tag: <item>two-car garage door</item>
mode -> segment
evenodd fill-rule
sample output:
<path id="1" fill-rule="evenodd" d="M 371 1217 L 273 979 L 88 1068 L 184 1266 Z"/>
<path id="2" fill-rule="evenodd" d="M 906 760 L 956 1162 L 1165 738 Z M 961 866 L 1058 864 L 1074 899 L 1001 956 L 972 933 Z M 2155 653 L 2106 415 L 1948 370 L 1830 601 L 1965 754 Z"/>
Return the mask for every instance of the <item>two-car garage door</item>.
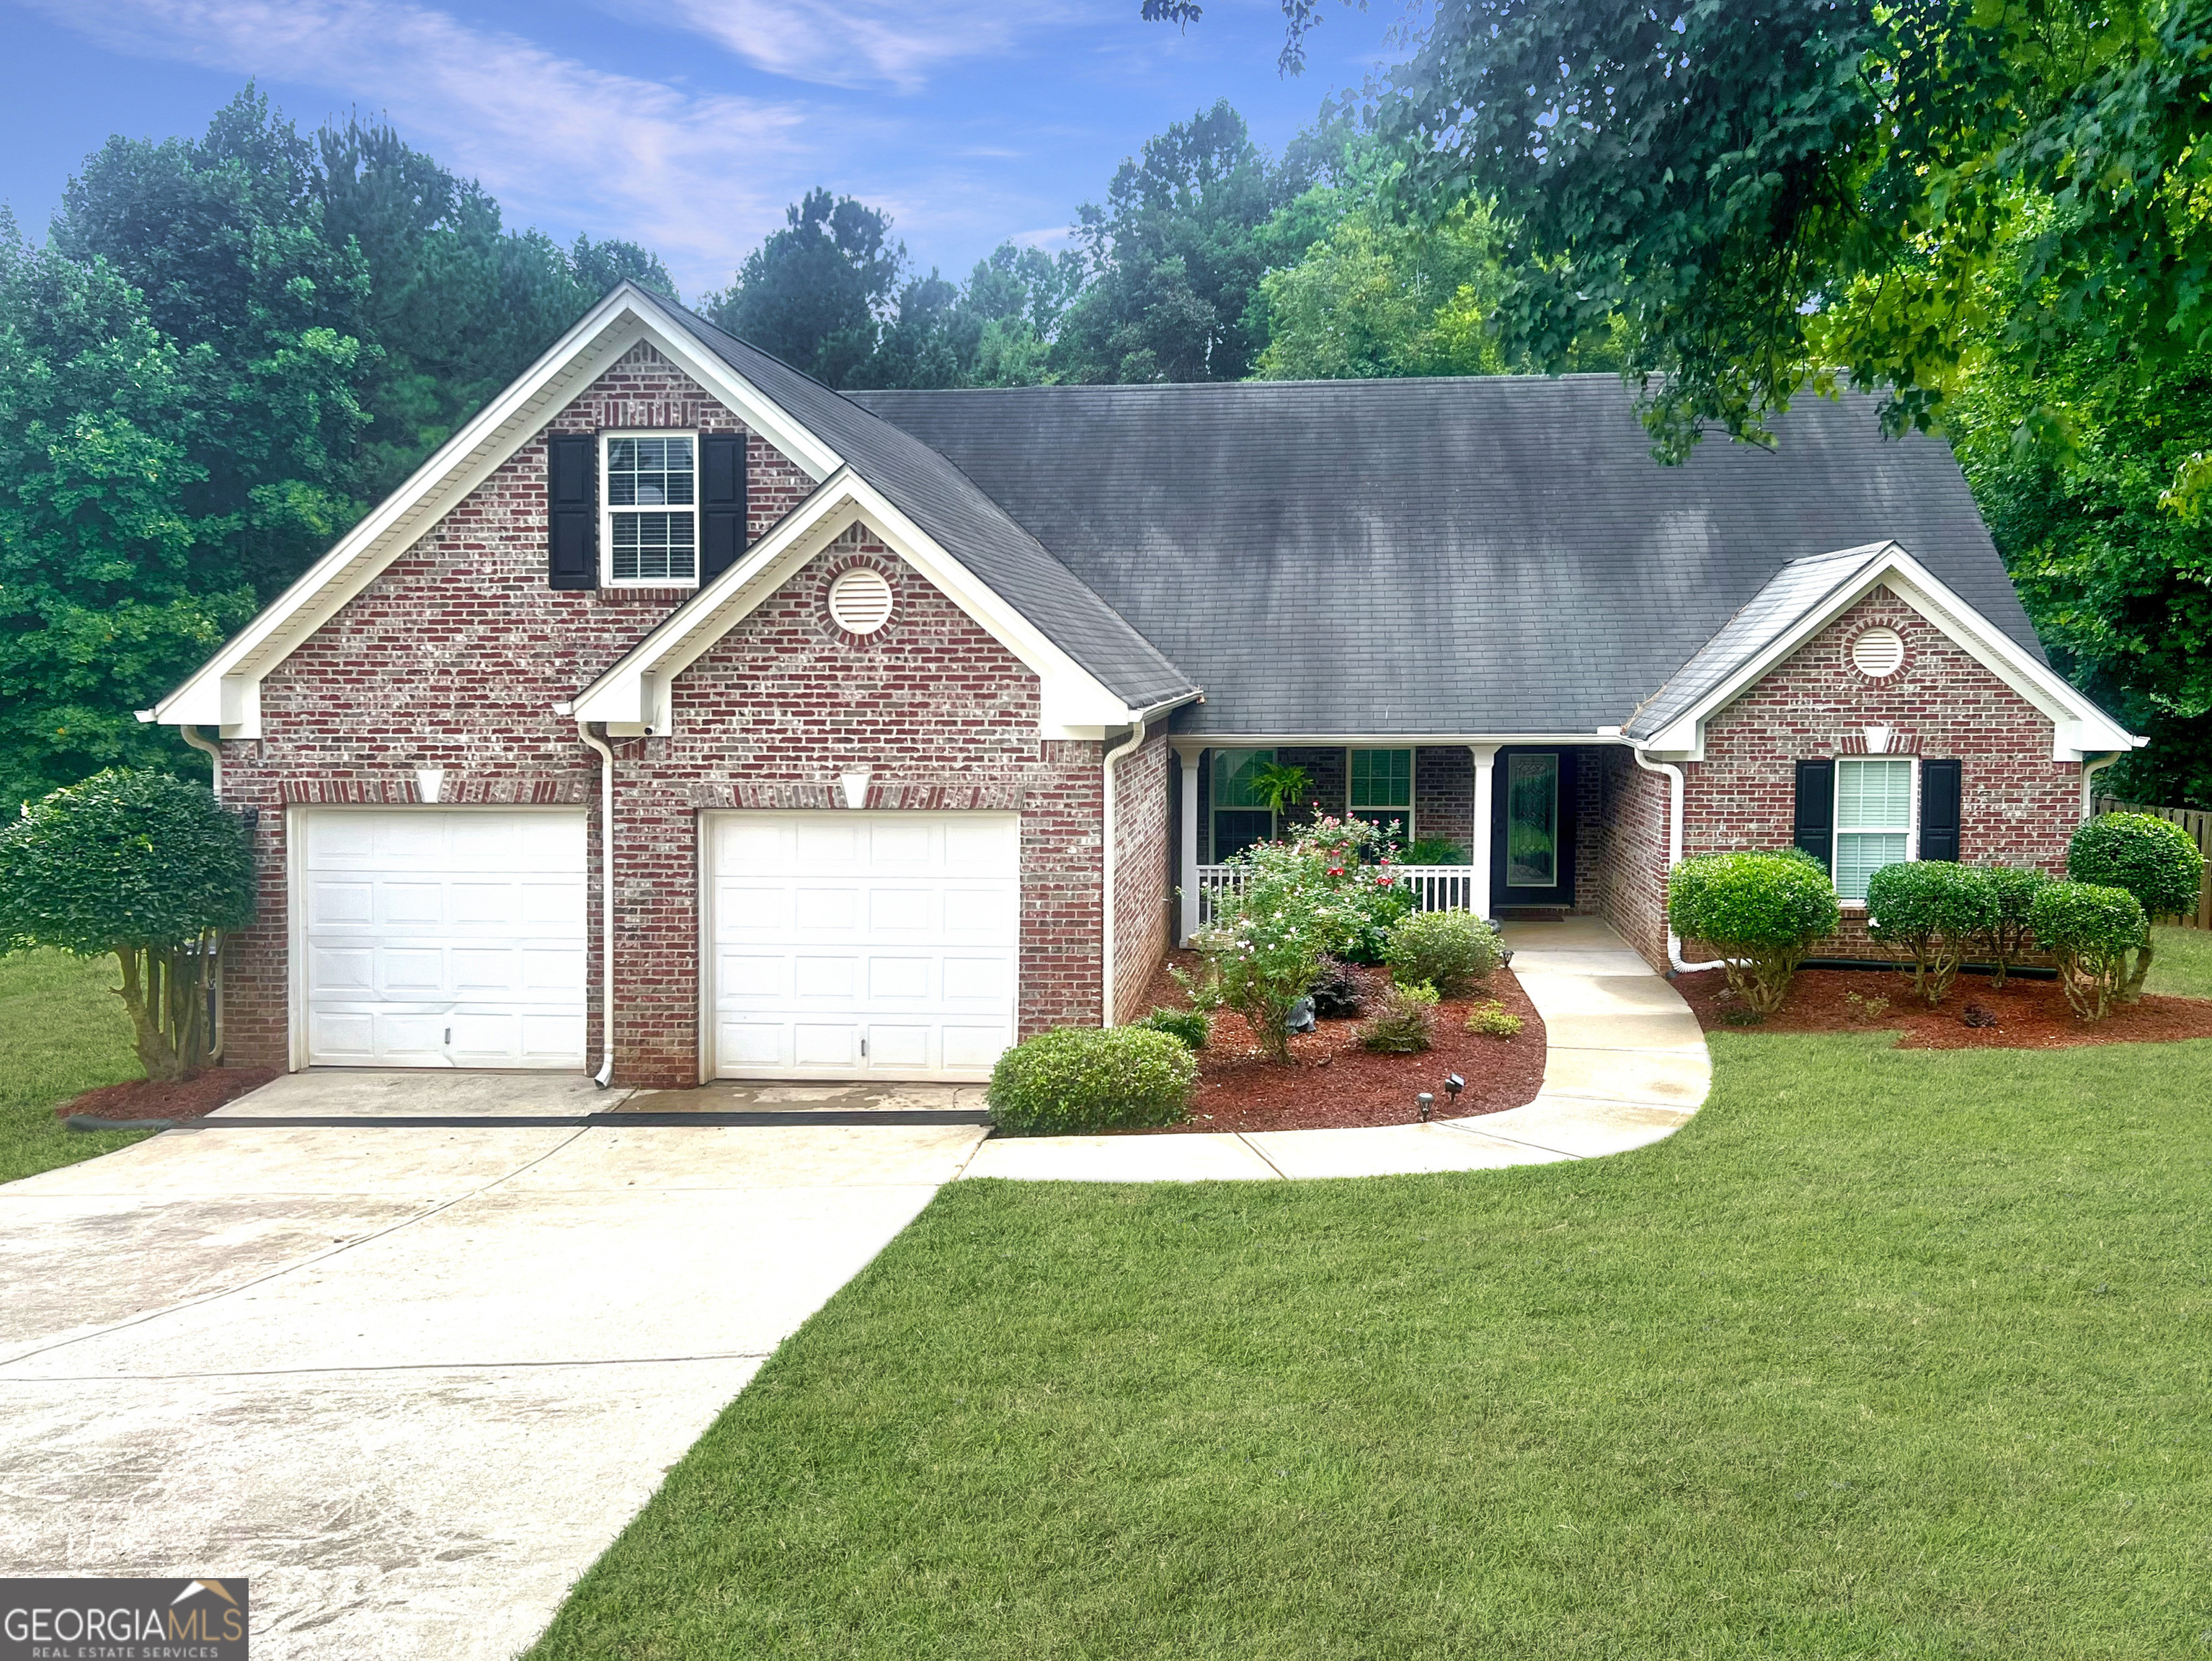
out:
<path id="1" fill-rule="evenodd" d="M 701 817 L 708 1061 L 715 1076 L 735 1077 L 981 1080 L 1013 1037 L 1019 935 L 1019 819 L 1014 813 L 727 812 Z M 314 1065 L 579 1068 L 586 1065 L 587 944 L 586 819 L 580 810 L 419 807 L 296 809 L 295 938 L 301 1060 Z"/>
<path id="2" fill-rule="evenodd" d="M 713 1071 L 721 1077 L 982 1080 L 1013 1038 L 1019 933 L 1019 819 L 1014 813 L 733 812 L 704 818 Z"/>

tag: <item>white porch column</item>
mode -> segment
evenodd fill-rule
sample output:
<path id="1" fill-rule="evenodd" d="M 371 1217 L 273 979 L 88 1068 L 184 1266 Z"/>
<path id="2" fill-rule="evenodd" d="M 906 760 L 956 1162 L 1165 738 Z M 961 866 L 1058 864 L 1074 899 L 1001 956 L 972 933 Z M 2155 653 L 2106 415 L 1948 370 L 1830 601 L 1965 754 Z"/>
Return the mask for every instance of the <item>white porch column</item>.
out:
<path id="1" fill-rule="evenodd" d="M 1198 926 L 1199 907 L 1198 871 L 1199 771 L 1203 748 L 1178 748 L 1176 752 L 1181 764 L 1180 873 L 1182 876 L 1177 945 L 1187 947 Z"/>
<path id="2" fill-rule="evenodd" d="M 1494 799 L 1494 764 L 1500 745 L 1494 744 L 1469 745 L 1474 770 L 1474 814 L 1470 849 L 1474 907 L 1476 914 L 1488 918 L 1492 914 L 1492 860 Z"/>

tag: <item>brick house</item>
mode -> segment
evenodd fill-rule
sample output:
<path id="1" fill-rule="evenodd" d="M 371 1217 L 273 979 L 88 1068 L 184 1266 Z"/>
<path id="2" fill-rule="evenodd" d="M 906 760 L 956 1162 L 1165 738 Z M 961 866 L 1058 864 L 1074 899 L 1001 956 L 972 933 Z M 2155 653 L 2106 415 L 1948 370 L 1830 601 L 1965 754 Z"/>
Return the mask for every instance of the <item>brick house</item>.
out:
<path id="1" fill-rule="evenodd" d="M 1992 858 L 2057 867 L 2097 766 L 2137 742 L 2050 670 L 1948 451 L 1931 439 L 1881 441 L 1865 400 L 1817 405 L 1783 421 L 1776 453 L 1710 444 L 1683 468 L 1661 469 L 1612 377 L 836 394 L 662 298 L 626 285 L 611 295 L 155 711 L 215 757 L 222 799 L 253 814 L 263 879 L 259 921 L 227 946 L 222 998 L 227 1058 L 285 1065 L 576 1068 L 623 1083 L 682 1086 L 711 1077 L 977 1079 L 1018 1036 L 1134 1014 L 1164 950 L 1198 923 L 1223 860 L 1280 828 L 1250 782 L 1266 760 L 1304 765 L 1320 808 L 1390 822 L 1413 844 L 1429 904 L 1601 912 L 1663 967 L 1665 870 L 1686 853 L 1796 843 L 1829 862 L 1847 897 L 1893 858 Z M 1830 951 L 1861 949 L 1863 911 Z"/>

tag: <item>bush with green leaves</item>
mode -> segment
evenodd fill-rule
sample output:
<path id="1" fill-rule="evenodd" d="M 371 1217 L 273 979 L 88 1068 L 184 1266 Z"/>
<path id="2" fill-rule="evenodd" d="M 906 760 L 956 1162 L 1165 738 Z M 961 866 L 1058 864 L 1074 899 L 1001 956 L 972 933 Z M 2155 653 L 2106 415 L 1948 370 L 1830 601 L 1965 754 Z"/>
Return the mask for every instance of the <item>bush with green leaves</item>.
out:
<path id="1" fill-rule="evenodd" d="M 207 996 L 222 933 L 247 926 L 254 916 L 254 870 L 250 835 L 238 816 L 222 808 L 207 787 L 153 773 L 108 771 L 48 795 L 0 831 L 0 940 L 9 951 L 46 946 L 88 958 L 112 952 L 122 964 L 122 996 L 133 1025 L 137 1052 L 149 1080 L 190 1078 L 212 1058 Z"/>
<path id="2" fill-rule="evenodd" d="M 1753 1017 L 1764 1017 L 1780 1006 L 1797 967 L 1816 941 L 1837 932 L 1841 910 L 1828 873 L 1818 862 L 1795 849 L 1774 852 L 1741 851 L 1701 855 L 1683 861 L 1669 873 L 1668 916 L 1676 934 L 1710 945 L 1724 957 L 1728 985 Z"/>
<path id="3" fill-rule="evenodd" d="M 1198 1078 L 1197 1064 L 1189 1047 L 1178 1037 L 1140 1025 L 1109 1028 L 1066 1027 L 1039 1034 L 1004 1052 L 994 1068 L 986 1096 L 999 1130 L 1015 1135 L 1070 1134 L 1177 1124 L 1188 1118 Z"/>
<path id="4" fill-rule="evenodd" d="M 2193 912 L 2197 908 L 2206 863 L 2190 835 L 2176 824 L 2152 814 L 2114 812 L 2100 815 L 2081 824 L 2070 840 L 2067 861 L 2068 878 L 2075 882 L 2121 889 L 2131 894 L 2148 918 Z M 2154 954 L 2148 931 L 2138 946 L 2119 995 L 2130 1003 L 2140 998 Z"/>
<path id="5" fill-rule="evenodd" d="M 1407 843 L 1400 855 L 1401 863 L 1410 866 L 1467 866 L 1469 862 L 1468 850 L 1465 845 L 1449 837 L 1425 837 Z"/>
<path id="6" fill-rule="evenodd" d="M 1436 1010 L 1441 996 L 1436 988 L 1424 982 L 1395 983 L 1376 1013 L 1362 1023 L 1358 1031 L 1358 1042 L 1367 1051 L 1388 1054 L 1413 1054 L 1431 1048 Z"/>
<path id="7" fill-rule="evenodd" d="M 2144 910 L 2136 897 L 2123 888 L 2065 880 L 2050 885 L 2035 897 L 2031 922 L 2037 940 L 2057 958 L 2060 980 L 2069 1003 L 2085 1022 L 2102 1019 L 2122 995 L 2128 978 L 2130 952 L 2142 950 L 2149 931 Z"/>
<path id="8" fill-rule="evenodd" d="M 1364 823 L 1323 817 L 1286 840 L 1259 843 L 1228 863 L 1238 869 L 1239 885 L 1215 891 L 1213 921 L 1194 936 L 1192 944 L 1206 960 L 1202 977 L 1177 976 L 1200 1007 L 1227 1007 L 1243 1016 L 1263 1052 L 1276 1061 L 1288 1061 L 1287 1017 L 1325 974 L 1324 958 L 1347 955 L 1370 926 L 1379 902 L 1395 904 L 1386 891 L 1395 884 L 1386 864 L 1363 862 L 1362 855 L 1379 849 L 1378 832 Z"/>
<path id="9" fill-rule="evenodd" d="M 1390 929 L 1382 958 L 1396 980 L 1403 983 L 1428 982 L 1444 997 L 1462 997 L 1482 983 L 1502 960 L 1503 945 L 1498 930 L 1486 921 L 1465 910 L 1413 912 Z"/>
<path id="10" fill-rule="evenodd" d="M 1993 966 L 1992 986 L 2004 987 L 2010 968 L 2034 947 L 2031 915 L 2036 897 L 2055 879 L 2041 869 L 1989 863 L 1971 867 L 1984 873 L 1993 908 L 1974 947 Z"/>
<path id="11" fill-rule="evenodd" d="M 1522 1019 L 1507 1008 L 1501 1001 L 1492 1000 L 1477 1005 L 1470 1013 L 1467 1024 L 1469 1031 L 1496 1038 L 1505 1039 L 1517 1036 L 1523 1028 Z"/>
<path id="12" fill-rule="evenodd" d="M 1897 862 L 1877 869 L 1869 878 L 1867 897 L 1869 931 L 1875 940 L 1902 950 L 1910 959 L 1915 995 L 1931 1007 L 1944 1000 L 1973 945 L 1995 925 L 1997 911 L 1995 887 L 1984 871 L 1947 860 Z"/>
<path id="13" fill-rule="evenodd" d="M 1176 1038 L 1194 1051 L 1205 1050 L 1209 1036 L 1211 1018 L 1204 1010 L 1157 1007 L 1129 1025 L 1164 1032 Z"/>

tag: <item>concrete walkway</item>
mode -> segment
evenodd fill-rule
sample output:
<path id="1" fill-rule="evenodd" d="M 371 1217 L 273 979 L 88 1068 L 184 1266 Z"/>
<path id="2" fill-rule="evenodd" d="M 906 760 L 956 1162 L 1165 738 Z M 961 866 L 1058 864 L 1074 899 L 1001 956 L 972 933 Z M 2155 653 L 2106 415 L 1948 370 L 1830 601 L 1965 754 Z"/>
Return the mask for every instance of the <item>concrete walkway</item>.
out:
<path id="1" fill-rule="evenodd" d="M 776 1346 L 909 1222 L 982 1139 L 971 1126 L 180 1129 L 88 1162 L 0 1187 L 0 1559 L 14 1575 L 250 1575 L 256 1658 L 505 1659 L 535 1639 L 563 1596 Z M 611 1105 L 586 1080 L 514 1074 L 312 1073 L 284 1078 L 223 1110 L 223 1116 L 560 1114 Z M 799 1092 L 787 1104 L 852 1107 L 883 1092 Z"/>
<path id="2" fill-rule="evenodd" d="M 1548 1045 L 1542 1090 L 1530 1104 L 1504 1112 L 1422 1124 L 1285 1132 L 992 1139 L 981 1147 L 962 1172 L 964 1177 L 1118 1182 L 1340 1177 L 1492 1168 L 1603 1156 L 1660 1141 L 1687 1119 L 1705 1099 L 1710 1084 L 1709 1053 L 1697 1020 L 1676 991 L 1599 918 L 1573 917 L 1557 922 L 1504 925 L 1513 970 L 1546 1025 Z"/>

